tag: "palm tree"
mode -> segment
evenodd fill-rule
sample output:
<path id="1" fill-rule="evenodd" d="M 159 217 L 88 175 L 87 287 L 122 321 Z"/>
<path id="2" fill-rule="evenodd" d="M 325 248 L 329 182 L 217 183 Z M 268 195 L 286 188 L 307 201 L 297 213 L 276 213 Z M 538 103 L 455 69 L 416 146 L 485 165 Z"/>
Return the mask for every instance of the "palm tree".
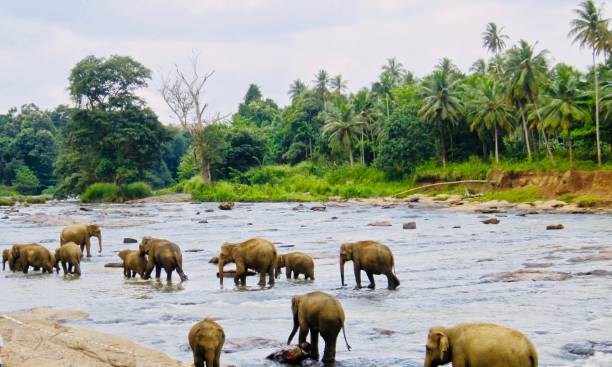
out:
<path id="1" fill-rule="evenodd" d="M 388 74 L 394 84 L 398 84 L 402 82 L 406 73 L 405 69 L 403 67 L 402 63 L 395 58 L 387 58 L 387 64 L 382 66 L 383 73 Z"/>
<path id="2" fill-rule="evenodd" d="M 493 130 L 495 150 L 495 157 L 496 163 L 499 163 L 499 155 L 498 138 L 500 130 L 508 132 L 511 130 L 514 119 L 513 109 L 508 105 L 500 83 L 496 81 L 483 77 L 477 83 L 475 88 L 470 88 L 468 91 L 470 98 L 467 104 L 467 116 L 470 123 L 470 128 L 472 131 L 481 129 L 490 131 Z"/>
<path id="3" fill-rule="evenodd" d="M 524 40 L 520 40 L 519 45 L 508 50 L 508 56 L 505 67 L 509 83 L 507 84 L 509 98 L 518 108 L 522 123 L 525 143 L 529 161 L 531 161 L 531 149 L 529 141 L 529 134 L 527 124 L 525 107 L 529 103 L 536 104 L 536 100 L 539 94 L 539 87 L 541 83 L 546 77 L 547 64 L 546 55 L 547 51 L 543 50 L 535 55 L 534 47 L 530 45 Z M 552 155 L 545 133 L 544 135 L 547 149 L 549 156 L 552 160 Z"/>
<path id="4" fill-rule="evenodd" d="M 288 93 L 291 97 L 292 100 L 294 100 L 307 89 L 307 87 L 305 83 L 300 79 L 295 79 L 290 85 Z"/>
<path id="5" fill-rule="evenodd" d="M 471 64 L 470 71 L 477 74 L 483 74 L 485 73 L 487 68 L 485 60 L 481 58 L 480 58 L 475 61 Z"/>
<path id="6" fill-rule="evenodd" d="M 329 73 L 325 70 L 321 69 L 316 75 L 315 80 L 312 81 L 315 83 L 315 91 L 321 96 L 325 96 L 329 93 L 328 88 L 328 86 L 330 82 L 330 78 Z"/>
<path id="7" fill-rule="evenodd" d="M 483 47 L 493 54 L 497 55 L 506 48 L 506 40 L 510 40 L 508 35 L 502 33 L 504 28 L 505 27 L 498 27 L 495 22 L 491 22 L 486 25 L 485 31 L 481 33 L 483 43 Z"/>
<path id="8" fill-rule="evenodd" d="M 332 77 L 329 83 L 330 87 L 332 88 L 333 92 L 339 95 L 342 94 L 343 91 L 347 90 L 347 81 L 343 78 L 341 74 L 339 74 L 333 77 Z"/>
<path id="9" fill-rule="evenodd" d="M 580 2 L 579 8 L 574 11 L 577 17 L 570 22 L 572 28 L 568 34 L 568 37 L 573 38 L 572 43 L 578 43 L 580 48 L 590 47 L 592 51 L 592 57 L 594 77 L 595 101 L 596 142 L 598 165 L 602 164 L 600 139 L 599 116 L 599 85 L 598 68 L 596 60 L 597 56 L 609 50 L 611 39 L 610 31 L 608 27 L 609 19 L 604 18 L 602 8 L 598 9 L 591 0 Z"/>
<path id="10" fill-rule="evenodd" d="M 354 145 L 362 131 L 362 123 L 356 117 L 352 105 L 345 103 L 340 103 L 338 106 L 331 103 L 326 103 L 322 114 L 325 124 L 322 129 L 322 134 L 328 137 L 330 145 L 346 150 L 351 167 L 354 165 L 353 155 L 353 149 Z"/>
<path id="11" fill-rule="evenodd" d="M 438 63 L 435 68 L 435 70 L 442 72 L 447 78 L 449 82 L 452 82 L 458 78 L 461 74 L 461 73 L 457 66 L 453 62 L 450 58 L 444 57 Z"/>
<path id="12" fill-rule="evenodd" d="M 365 164 L 365 148 L 364 135 L 367 134 L 371 142 L 373 159 L 376 159 L 376 151 L 375 144 L 377 143 L 381 130 L 380 122 L 381 120 L 379 112 L 375 108 L 375 102 L 370 92 L 365 87 L 351 97 L 351 102 L 358 119 L 362 122 L 363 126 L 361 137 L 361 142 L 360 151 L 362 164 Z"/>
<path id="13" fill-rule="evenodd" d="M 441 154 L 442 163 L 445 168 L 446 165 L 446 156 L 444 131 L 445 125 L 456 124 L 461 116 L 462 104 L 455 89 L 456 82 L 450 83 L 448 75 L 441 71 L 436 71 L 428 82 L 423 87 L 423 92 L 425 96 L 422 107 L 419 111 L 418 116 L 437 126 L 440 134 Z"/>
<path id="14" fill-rule="evenodd" d="M 580 88 L 580 78 L 578 72 L 567 66 L 561 65 L 556 68 L 554 77 L 551 83 L 544 92 L 544 104 L 538 111 L 542 117 L 542 122 L 544 129 L 555 130 L 562 130 L 568 138 L 569 144 L 569 150 L 570 168 L 573 164 L 572 143 L 570 130 L 575 127 L 577 123 L 589 121 L 588 113 L 583 109 L 583 102 L 581 98 L 583 94 Z"/>
<path id="15" fill-rule="evenodd" d="M 373 83 L 372 88 L 372 92 L 376 94 L 380 98 L 384 99 L 384 105 L 386 117 L 390 117 L 390 103 L 393 97 L 391 91 L 396 85 L 391 76 L 387 73 L 383 72 L 380 76 L 377 82 Z"/>

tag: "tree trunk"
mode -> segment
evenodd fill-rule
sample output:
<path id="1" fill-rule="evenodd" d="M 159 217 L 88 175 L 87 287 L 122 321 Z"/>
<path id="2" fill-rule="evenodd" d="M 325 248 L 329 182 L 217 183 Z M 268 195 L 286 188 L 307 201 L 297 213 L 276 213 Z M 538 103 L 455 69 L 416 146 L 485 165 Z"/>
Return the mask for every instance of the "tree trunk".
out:
<path id="1" fill-rule="evenodd" d="M 546 151 L 547 149 L 547 154 L 550 160 L 553 165 L 555 163 L 553 154 L 550 146 L 548 137 L 546 132 L 543 126 L 541 128 L 541 132 L 545 143 Z M 542 121 L 541 115 L 538 109 L 538 105 L 534 102 L 534 106 L 537 114 L 539 123 L 543 122 Z"/>
<path id="2" fill-rule="evenodd" d="M 353 167 L 353 154 L 352 147 L 350 147 L 347 149 L 348 151 L 350 166 Z"/>
<path id="3" fill-rule="evenodd" d="M 571 136 L 568 137 L 569 153 L 569 165 L 570 169 L 573 169 L 573 156 L 572 143 Z"/>
<path id="4" fill-rule="evenodd" d="M 361 159 L 361 164 L 365 166 L 365 156 L 364 139 L 364 133 L 362 129 L 361 134 L 361 145 L 360 149 Z"/>
<path id="5" fill-rule="evenodd" d="M 494 133 L 495 151 L 495 160 L 498 165 L 499 163 L 498 144 L 498 136 L 497 127 L 495 124 L 494 129 Z"/>
<path id="6" fill-rule="evenodd" d="M 519 104 L 519 112 L 521 116 L 523 129 L 524 132 L 525 144 L 527 151 L 528 157 L 528 161 L 531 162 L 532 160 L 530 143 L 529 142 L 529 135 L 526 121 L 522 105 Z"/>
<path id="7" fill-rule="evenodd" d="M 598 166 L 601 166 L 602 162 L 601 151 L 600 139 L 599 116 L 599 84 L 598 69 L 596 61 L 595 49 L 593 51 L 594 78 L 595 82 L 595 110 L 596 132 L 596 140 L 597 158 Z"/>
<path id="8" fill-rule="evenodd" d="M 441 122 L 440 125 L 440 132 L 441 152 L 441 158 L 443 165 L 443 167 L 446 167 L 446 154 L 444 138 L 444 133 L 443 122 Z"/>
<path id="9" fill-rule="evenodd" d="M 211 180 L 210 168 L 210 164 L 208 161 L 204 160 L 202 161 L 201 170 L 201 177 L 203 182 L 205 183 L 209 183 L 213 180 Z"/>

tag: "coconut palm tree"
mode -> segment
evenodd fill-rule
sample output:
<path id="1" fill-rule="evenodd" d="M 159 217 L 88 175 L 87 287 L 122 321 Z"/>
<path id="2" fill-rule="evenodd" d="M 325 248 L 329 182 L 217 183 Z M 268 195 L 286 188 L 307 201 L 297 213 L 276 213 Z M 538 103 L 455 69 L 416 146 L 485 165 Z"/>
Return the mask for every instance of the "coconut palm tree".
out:
<path id="1" fill-rule="evenodd" d="M 342 76 L 341 74 L 338 74 L 331 78 L 329 84 L 333 92 L 339 95 L 341 94 L 348 89 L 347 82 Z"/>
<path id="2" fill-rule="evenodd" d="M 383 73 L 387 74 L 390 77 L 394 84 L 400 84 L 406 75 L 406 71 L 403 67 L 402 63 L 395 58 L 387 58 L 387 64 L 382 66 Z"/>
<path id="3" fill-rule="evenodd" d="M 361 142 L 360 151 L 362 164 L 365 164 L 365 143 L 364 135 L 367 135 L 372 145 L 372 151 L 373 159 L 376 159 L 376 150 L 375 146 L 379 139 L 381 128 L 381 116 L 379 112 L 375 107 L 375 101 L 372 97 L 372 94 L 365 87 L 351 97 L 351 102 L 358 119 L 363 123 L 363 127 L 361 137 Z"/>
<path id="4" fill-rule="evenodd" d="M 473 73 L 479 74 L 483 74 L 485 73 L 487 68 L 485 60 L 481 58 L 480 58 L 475 61 L 472 64 L 469 70 Z"/>
<path id="5" fill-rule="evenodd" d="M 584 109 L 583 93 L 580 89 L 580 78 L 579 73 L 568 66 L 561 65 L 556 68 L 551 84 L 544 90 L 543 106 L 539 108 L 538 112 L 542 117 L 542 122 L 544 130 L 561 130 L 568 138 L 570 167 L 573 163 L 571 129 L 575 127 L 579 123 L 589 121 L 589 115 Z"/>
<path id="6" fill-rule="evenodd" d="M 288 93 L 293 101 L 296 98 L 306 90 L 307 88 L 306 84 L 300 79 L 295 79 L 290 85 Z"/>
<path id="7" fill-rule="evenodd" d="M 468 93 L 469 99 L 466 104 L 467 116 L 472 131 L 479 130 L 492 131 L 494 136 L 495 156 L 496 163 L 499 163 L 499 155 L 498 138 L 501 132 L 509 132 L 512 128 L 513 123 L 515 119 L 512 107 L 508 103 L 502 87 L 500 83 L 489 78 L 483 77 L 478 80 L 475 88 L 469 88 Z"/>
<path id="8" fill-rule="evenodd" d="M 384 108 L 386 117 L 390 117 L 390 105 L 392 101 L 393 97 L 391 92 L 395 85 L 396 85 L 391 76 L 387 73 L 383 72 L 380 76 L 377 82 L 373 83 L 372 88 L 372 92 L 376 94 L 384 103 Z"/>
<path id="9" fill-rule="evenodd" d="M 461 73 L 459 69 L 453 62 L 450 58 L 444 56 L 438 63 L 435 67 L 435 70 L 443 73 L 446 77 L 449 82 L 453 82 L 461 76 Z"/>
<path id="10" fill-rule="evenodd" d="M 449 76 L 442 71 L 436 71 L 422 88 L 423 93 L 425 96 L 422 107 L 419 111 L 418 116 L 435 125 L 438 129 L 440 136 L 441 158 L 444 168 L 446 165 L 446 158 L 445 139 L 444 132 L 446 125 L 456 124 L 461 116 L 461 111 L 463 107 L 456 90 L 456 82 L 449 82 Z"/>
<path id="11" fill-rule="evenodd" d="M 338 106 L 331 103 L 326 103 L 322 114 L 325 124 L 322 129 L 323 135 L 328 137 L 330 145 L 337 148 L 344 149 L 347 153 L 351 167 L 354 165 L 353 155 L 353 149 L 355 143 L 362 132 L 363 124 L 355 115 L 352 105 L 347 103 L 340 103 Z"/>
<path id="12" fill-rule="evenodd" d="M 529 141 L 529 133 L 527 125 L 526 112 L 526 104 L 531 103 L 536 104 L 536 100 L 539 94 L 539 87 L 546 77 L 547 65 L 546 55 L 547 51 L 543 50 L 536 54 L 533 46 L 529 45 L 526 40 L 520 40 L 519 45 L 515 46 L 508 50 L 507 58 L 505 67 L 508 81 L 507 88 L 508 95 L 512 103 L 517 106 L 522 122 L 525 143 L 529 162 L 532 158 L 531 148 Z M 547 150 L 550 158 L 552 159 L 552 154 L 545 134 L 544 134 Z"/>
<path id="13" fill-rule="evenodd" d="M 594 77 L 595 105 L 596 139 L 596 144 L 598 165 L 602 164 L 601 153 L 600 135 L 599 98 L 599 79 L 597 61 L 597 56 L 603 53 L 605 54 L 609 49 L 612 37 L 608 27 L 609 19 L 604 18 L 603 12 L 601 8 L 597 8 L 593 1 L 589 0 L 580 3 L 579 7 L 574 11 L 577 17 L 570 22 L 571 29 L 567 36 L 572 38 L 572 42 L 579 44 L 580 49 L 588 47 L 592 50 L 592 57 Z"/>
<path id="14" fill-rule="evenodd" d="M 506 40 L 510 40 L 508 35 L 502 33 L 504 28 L 505 27 L 498 27 L 495 22 L 491 22 L 486 25 L 485 31 L 481 33 L 483 43 L 483 47 L 494 55 L 497 56 L 505 49 L 506 45 Z M 497 70 L 497 73 L 500 74 L 500 70 Z"/>
<path id="15" fill-rule="evenodd" d="M 329 73 L 325 70 L 322 69 L 317 72 L 315 79 L 313 81 L 315 84 L 315 91 L 321 96 L 325 96 L 329 93 L 328 86 L 330 82 L 330 78 Z"/>

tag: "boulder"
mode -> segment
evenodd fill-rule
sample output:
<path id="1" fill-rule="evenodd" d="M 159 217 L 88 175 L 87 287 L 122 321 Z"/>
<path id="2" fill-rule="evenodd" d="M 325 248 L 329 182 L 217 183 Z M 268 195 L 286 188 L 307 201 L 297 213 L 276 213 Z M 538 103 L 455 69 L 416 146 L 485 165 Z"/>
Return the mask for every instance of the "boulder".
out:
<path id="1" fill-rule="evenodd" d="M 564 228 L 563 224 L 549 224 L 551 225 L 547 225 L 546 228 L 548 230 L 559 230 L 564 229 Z"/>
<path id="2" fill-rule="evenodd" d="M 320 206 L 314 206 L 309 209 L 312 211 L 317 211 L 321 212 L 326 210 L 326 206 L 322 205 Z"/>
<path id="3" fill-rule="evenodd" d="M 482 221 L 482 223 L 487 224 L 499 224 L 500 222 L 500 220 L 496 218 L 492 218 Z"/>
<path id="4" fill-rule="evenodd" d="M 219 258 L 216 256 L 212 257 L 209 261 L 209 263 L 216 264 L 220 263 L 219 262 Z"/>
<path id="5" fill-rule="evenodd" d="M 377 221 L 369 223 L 368 222 L 368 226 L 374 226 L 385 227 L 392 226 L 391 222 L 389 221 L 383 220 L 379 220 L 381 221 Z"/>
<path id="6" fill-rule="evenodd" d="M 110 262 L 112 263 L 107 263 L 103 266 L 106 268 L 123 268 L 124 266 L 122 262 Z"/>
<path id="7" fill-rule="evenodd" d="M 138 241 L 136 239 L 132 238 L 124 238 L 123 241 L 124 244 L 133 243 L 138 243 Z"/>
<path id="8" fill-rule="evenodd" d="M 219 204 L 218 208 L 221 210 L 230 210 L 234 208 L 235 204 L 235 203 L 230 201 L 226 201 Z"/>
<path id="9" fill-rule="evenodd" d="M 416 222 L 408 222 L 403 224 L 403 229 L 416 229 Z"/>
<path id="10" fill-rule="evenodd" d="M 397 331 L 389 329 L 379 327 L 375 327 L 374 329 L 373 327 L 373 331 L 380 335 L 389 336 L 397 333 Z"/>
<path id="11" fill-rule="evenodd" d="M 571 354 L 582 356 L 593 356 L 597 352 L 608 354 L 612 354 L 612 341 L 604 341 L 600 342 L 590 341 L 580 343 L 570 343 L 563 346 L 562 349 Z"/>

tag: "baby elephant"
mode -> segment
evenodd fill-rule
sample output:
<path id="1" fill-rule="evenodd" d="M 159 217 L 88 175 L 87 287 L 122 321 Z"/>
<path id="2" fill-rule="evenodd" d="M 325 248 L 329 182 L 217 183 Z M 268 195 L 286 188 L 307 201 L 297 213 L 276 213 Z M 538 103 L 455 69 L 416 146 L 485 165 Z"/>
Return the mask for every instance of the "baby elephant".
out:
<path id="1" fill-rule="evenodd" d="M 426 354 L 424 367 L 435 367 L 452 362 L 453 367 L 461 366 L 480 367 L 538 367 L 538 357 L 535 348 L 528 338 L 521 332 L 493 324 L 475 323 L 477 324 L 461 324 L 452 328 L 436 327 L 430 329 L 426 346 Z"/>
<path id="2" fill-rule="evenodd" d="M 22 269 L 23 273 L 27 274 L 30 266 L 37 268 L 42 268 L 43 272 L 53 273 L 53 268 L 56 264 L 54 255 L 46 248 L 38 244 L 32 243 L 34 244 L 20 244 L 12 246 L 12 254 L 15 267 Z"/>
<path id="3" fill-rule="evenodd" d="M 225 341 L 225 335 L 221 326 L 215 322 L 207 318 L 195 324 L 191 329 L 188 336 L 189 344 L 192 350 L 194 358 L 194 367 L 220 367 L 220 354 Z"/>
<path id="4" fill-rule="evenodd" d="M 73 242 L 68 242 L 55 250 L 55 267 L 58 274 L 59 272 L 59 263 L 61 262 L 64 274 L 65 275 L 70 274 L 74 274 L 81 275 L 80 265 L 80 261 L 82 256 L 82 252 L 79 245 Z"/>
<path id="5" fill-rule="evenodd" d="M 6 267 L 6 263 L 8 262 L 9 266 L 9 270 L 14 271 L 20 271 L 20 269 L 16 269 L 12 252 L 12 249 L 6 249 L 4 250 L 3 251 L 3 271 L 4 271 Z"/>
<path id="6" fill-rule="evenodd" d="M 294 280 L 298 278 L 299 274 L 304 274 L 305 279 L 309 279 L 314 280 L 314 261 L 310 256 L 300 252 L 293 252 L 291 253 L 278 255 L 275 274 L 277 279 L 280 276 L 281 268 L 286 267 L 286 278 L 290 280 L 292 272 Z"/>
<path id="7" fill-rule="evenodd" d="M 353 261 L 354 272 L 356 284 L 356 289 L 362 288 L 361 281 L 361 270 L 365 271 L 370 283 L 367 288 L 375 289 L 375 284 L 374 275 L 383 274 L 387 277 L 388 283 L 388 289 L 392 290 L 397 288 L 401 284 L 394 272 L 394 256 L 388 246 L 375 241 L 360 241 L 358 242 L 341 244 L 339 264 L 340 264 L 341 281 L 343 287 L 345 286 L 344 279 L 344 264 L 348 261 Z"/>
<path id="8" fill-rule="evenodd" d="M 122 259 L 124 268 L 124 276 L 128 278 L 135 278 L 136 274 L 140 275 L 140 277 L 144 279 L 145 273 L 145 269 L 147 261 L 146 256 L 142 255 L 139 250 L 132 250 L 126 249 L 119 252 L 118 256 Z"/>
<path id="9" fill-rule="evenodd" d="M 148 237 L 143 237 L 143 238 L 139 247 L 140 256 L 148 255 L 147 260 L 144 279 L 149 279 L 154 267 L 155 268 L 156 274 L 156 279 L 159 280 L 161 275 L 162 268 L 165 269 L 167 276 L 167 281 L 171 281 L 172 273 L 175 269 L 180 277 L 181 281 L 187 280 L 187 277 L 182 268 L 182 254 L 179 246 L 167 240 Z"/>

